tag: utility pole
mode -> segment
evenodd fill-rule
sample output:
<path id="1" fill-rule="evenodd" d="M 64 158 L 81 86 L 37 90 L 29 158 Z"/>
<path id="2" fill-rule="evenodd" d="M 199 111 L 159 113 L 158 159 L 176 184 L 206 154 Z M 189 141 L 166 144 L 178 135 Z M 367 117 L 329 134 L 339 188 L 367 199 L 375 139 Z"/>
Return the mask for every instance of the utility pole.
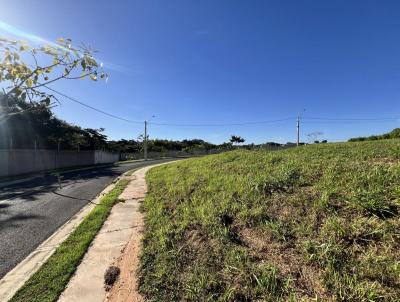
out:
<path id="1" fill-rule="evenodd" d="M 144 158 L 147 162 L 147 122 L 145 119 L 144 124 Z"/>
<path id="2" fill-rule="evenodd" d="M 298 116 L 297 119 L 297 146 L 299 146 L 300 140 L 300 116 Z"/>

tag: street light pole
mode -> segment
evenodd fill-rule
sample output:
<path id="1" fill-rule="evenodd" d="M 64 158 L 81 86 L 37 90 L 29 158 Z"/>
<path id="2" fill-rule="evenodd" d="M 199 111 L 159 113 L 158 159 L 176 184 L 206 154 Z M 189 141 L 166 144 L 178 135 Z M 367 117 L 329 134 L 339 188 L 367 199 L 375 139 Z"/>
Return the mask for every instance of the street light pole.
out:
<path id="1" fill-rule="evenodd" d="M 144 158 L 147 162 L 148 158 L 148 135 L 147 130 L 148 122 L 146 119 L 144 122 L 144 141 L 143 139 L 144 147 Z M 150 119 L 157 117 L 155 115 L 151 115 L 153 116 Z"/>

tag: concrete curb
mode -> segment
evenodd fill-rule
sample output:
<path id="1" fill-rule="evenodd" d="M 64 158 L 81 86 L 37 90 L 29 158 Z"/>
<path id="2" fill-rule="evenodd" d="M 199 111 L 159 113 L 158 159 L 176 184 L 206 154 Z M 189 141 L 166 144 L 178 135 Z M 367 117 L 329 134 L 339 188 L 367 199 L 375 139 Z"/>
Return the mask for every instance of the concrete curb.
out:
<path id="1" fill-rule="evenodd" d="M 54 252 L 59 245 L 67 238 L 91 211 L 95 206 L 95 204 L 100 202 L 101 198 L 115 187 L 115 183 L 113 183 L 108 186 L 94 199 L 92 203 L 89 203 L 76 214 L 53 234 L 41 244 L 30 254 L 13 269 L 6 274 L 0 281 L 0 301 L 7 301 L 12 298 L 19 288 L 21 288 L 24 284 L 46 261 Z"/>

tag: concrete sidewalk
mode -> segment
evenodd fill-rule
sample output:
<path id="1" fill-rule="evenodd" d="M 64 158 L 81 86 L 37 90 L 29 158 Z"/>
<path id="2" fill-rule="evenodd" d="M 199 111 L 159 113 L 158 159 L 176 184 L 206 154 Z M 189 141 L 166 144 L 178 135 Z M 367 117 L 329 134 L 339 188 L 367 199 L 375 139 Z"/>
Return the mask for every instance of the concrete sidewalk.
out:
<path id="1" fill-rule="evenodd" d="M 104 275 L 107 269 L 112 265 L 117 262 L 122 252 L 127 245 L 133 235 L 140 241 L 143 228 L 143 217 L 139 210 L 140 203 L 143 199 L 147 190 L 145 179 L 145 174 L 153 166 L 140 169 L 130 176 L 125 176 L 132 180 L 120 196 L 125 202 L 118 203 L 113 208 L 110 215 L 93 241 L 88 251 L 84 257 L 75 274 L 71 279 L 58 301 L 65 302 L 78 301 L 93 302 L 105 301 L 107 293 L 104 286 Z M 121 275 L 125 272 L 121 268 Z"/>

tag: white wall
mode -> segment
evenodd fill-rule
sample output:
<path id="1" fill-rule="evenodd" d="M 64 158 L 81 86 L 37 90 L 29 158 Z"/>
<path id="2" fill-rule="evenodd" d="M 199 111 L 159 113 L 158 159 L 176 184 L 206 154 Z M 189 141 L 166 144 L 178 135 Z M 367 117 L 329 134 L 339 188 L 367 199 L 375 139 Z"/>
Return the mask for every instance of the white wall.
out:
<path id="1" fill-rule="evenodd" d="M 110 153 L 102 151 L 92 151 L 63 150 L 59 152 L 55 150 L 13 149 L 15 150 L 0 150 L 0 177 L 18 175 L 61 168 L 92 165 L 102 163 L 112 163 L 119 160 L 119 153 Z"/>
<path id="2" fill-rule="evenodd" d="M 119 160 L 119 153 L 112 153 L 96 150 L 94 156 L 94 162 L 95 164 L 104 163 L 113 163 Z"/>

